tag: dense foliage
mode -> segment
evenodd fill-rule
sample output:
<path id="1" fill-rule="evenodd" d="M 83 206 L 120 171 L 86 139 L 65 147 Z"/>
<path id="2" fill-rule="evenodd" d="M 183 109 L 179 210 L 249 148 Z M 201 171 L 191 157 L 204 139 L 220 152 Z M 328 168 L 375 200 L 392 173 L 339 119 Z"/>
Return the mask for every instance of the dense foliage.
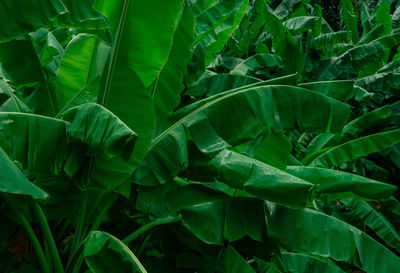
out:
<path id="1" fill-rule="evenodd" d="M 400 1 L 216 0 L 0 0 L 0 267 L 2 272 L 37 273 L 176 272 L 229 273 L 397 272 L 400 267 L 400 204 L 397 189 L 400 176 Z"/>

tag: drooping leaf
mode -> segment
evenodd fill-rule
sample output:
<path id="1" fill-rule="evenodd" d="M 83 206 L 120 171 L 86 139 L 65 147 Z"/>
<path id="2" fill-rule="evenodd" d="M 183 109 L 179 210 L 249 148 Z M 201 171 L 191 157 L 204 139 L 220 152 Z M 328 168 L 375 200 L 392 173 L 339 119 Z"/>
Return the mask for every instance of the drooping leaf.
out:
<path id="1" fill-rule="evenodd" d="M 291 18 L 283 22 L 283 25 L 294 33 L 294 35 L 297 35 L 306 31 L 312 29 L 315 23 L 320 20 L 320 17 L 312 16 L 301 16 L 297 17 Z"/>
<path id="2" fill-rule="evenodd" d="M 43 116 L 24 113 L 13 113 L 0 113 L 0 122 L 6 122 L 2 126 L 2 131 L 8 140 L 11 148 L 10 155 L 11 159 L 15 160 L 21 163 L 29 179 L 42 175 L 52 174 L 57 175 L 63 173 L 63 167 L 68 156 L 68 149 L 66 145 L 66 130 L 67 122 Z"/>
<path id="3" fill-rule="evenodd" d="M 123 273 L 127 272 L 138 273 L 147 273 L 146 270 L 138 259 L 126 245 L 117 238 L 106 232 L 92 231 L 88 236 L 85 242 L 84 249 L 84 256 L 86 263 L 91 271 L 94 273 L 104 273 L 108 272 Z"/>
<path id="4" fill-rule="evenodd" d="M 326 167 L 337 166 L 344 162 L 348 162 L 360 157 L 366 156 L 372 153 L 377 152 L 399 142 L 400 140 L 400 129 L 390 131 L 371 135 L 347 142 L 334 147 L 328 148 L 324 151 L 311 154 L 304 158 L 303 163 L 310 166 L 321 167 Z"/>
<path id="5" fill-rule="evenodd" d="M 312 184 L 297 177 L 293 176 L 262 162 L 246 156 L 230 151 L 225 150 L 216 156 L 210 163 L 217 171 L 217 179 L 235 188 L 242 189 L 251 194 L 258 197 L 283 204 L 288 204 L 294 206 L 305 206 L 313 188 Z"/>
<path id="6" fill-rule="evenodd" d="M 28 180 L 22 172 L 11 160 L 0 146 L 0 192 L 10 194 L 17 194 L 28 195 L 36 199 L 43 199 L 49 196 L 48 194 L 32 183 Z"/>
<path id="7" fill-rule="evenodd" d="M 91 103 L 87 103 L 78 108 L 74 108 L 64 114 L 62 118 L 71 122 L 67 127 L 67 136 L 69 142 L 81 141 L 87 145 L 86 156 L 91 157 L 90 167 L 87 174 L 88 180 L 83 182 L 85 187 L 106 190 L 113 190 L 127 179 L 134 169 L 134 165 L 131 158 L 137 136 L 131 129 L 112 113 L 105 108 L 97 104 Z"/>
<path id="8" fill-rule="evenodd" d="M 315 185 L 315 190 L 320 193 L 332 194 L 336 194 L 344 196 L 349 195 L 357 198 L 378 199 L 382 199 L 390 197 L 392 193 L 396 190 L 395 186 L 350 173 L 327 169 L 301 166 L 289 166 L 286 171 L 292 175 L 300 178 Z"/>
<path id="9" fill-rule="evenodd" d="M 341 199 L 340 202 L 346 207 L 354 214 L 357 216 L 367 225 L 385 242 L 391 247 L 398 251 L 400 248 L 400 237 L 396 230 L 387 218 L 386 218 L 378 211 L 371 205 L 367 202 L 353 199 Z"/>
<path id="10" fill-rule="evenodd" d="M 349 107 L 341 102 L 305 89 L 288 86 L 266 86 L 224 92 L 192 104 L 182 109 L 170 118 L 170 122 L 160 134 L 153 139 L 149 153 L 141 167 L 137 170 L 135 181 L 142 184 L 152 185 L 162 183 L 173 177 L 187 166 L 188 160 L 187 143 L 188 139 L 187 130 L 189 131 L 197 147 L 204 153 L 210 156 L 216 155 L 220 151 L 228 147 L 248 141 L 266 133 L 277 132 L 291 128 L 298 128 L 302 130 L 315 132 L 340 130 L 348 115 Z M 319 112 L 318 116 L 311 114 Z"/>
<path id="11" fill-rule="evenodd" d="M 326 81 L 316 82 L 304 83 L 297 85 L 300 87 L 312 90 L 314 91 L 336 99 L 339 100 L 344 100 L 352 97 L 354 93 L 353 84 L 354 86 L 354 81 L 350 80 L 338 80 L 336 81 Z"/>
<path id="12" fill-rule="evenodd" d="M 369 273 L 388 272 L 394 270 L 400 266 L 400 259 L 398 256 L 366 234 L 353 226 L 333 217 L 320 212 L 308 209 L 301 210 L 284 207 L 273 206 L 270 211 L 271 215 L 269 224 L 270 230 L 270 235 L 272 236 L 290 250 L 303 252 L 332 258 L 335 260 L 348 262 Z"/>
<path id="13" fill-rule="evenodd" d="M 273 54 L 256 54 L 237 65 L 230 73 L 233 74 L 241 75 L 245 76 L 253 74 L 254 75 L 257 71 L 262 75 L 270 76 L 269 72 L 282 66 L 282 61 L 279 56 L 271 55 Z"/>
<path id="14" fill-rule="evenodd" d="M 284 252 L 280 255 L 282 255 L 282 262 L 288 270 L 288 273 L 317 273 L 321 272 L 332 273 L 345 273 L 342 269 L 333 262 L 327 258 L 310 255 L 303 253 L 296 253 Z"/>

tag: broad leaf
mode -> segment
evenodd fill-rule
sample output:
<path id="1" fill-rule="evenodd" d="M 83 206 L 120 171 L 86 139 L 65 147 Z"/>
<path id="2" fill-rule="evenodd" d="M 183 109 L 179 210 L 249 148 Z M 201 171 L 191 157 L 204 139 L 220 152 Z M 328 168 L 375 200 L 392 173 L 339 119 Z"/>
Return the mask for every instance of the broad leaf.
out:
<path id="1" fill-rule="evenodd" d="M 320 193 L 331 194 L 338 194 L 338 196 L 355 196 L 356 198 L 379 199 L 389 198 L 393 192 L 397 189 L 395 186 L 357 175 L 340 171 L 321 168 L 306 167 L 300 166 L 290 166 L 286 169 L 288 173 L 302 179 L 315 185 L 315 190 Z"/>
<path id="2" fill-rule="evenodd" d="M 352 263 L 361 269 L 369 273 L 389 272 L 400 267 L 400 258 L 395 254 L 365 233 L 350 225 L 340 220 L 320 212 L 308 209 L 299 210 L 283 207 L 273 206 L 271 212 L 271 216 L 269 224 L 270 235 L 272 236 L 290 250 L 303 252 L 332 258 L 338 261 L 342 261 Z"/>
<path id="3" fill-rule="evenodd" d="M 45 199 L 49 195 L 29 181 L 18 167 L 13 163 L 5 152 L 0 147 L 0 192 L 10 194 L 17 194 L 28 195 L 36 199 Z"/>
<path id="4" fill-rule="evenodd" d="M 138 259 L 126 245 L 117 238 L 106 232 L 92 231 L 86 239 L 84 247 L 84 256 L 86 263 L 91 271 L 94 273 L 106 273 L 110 272 L 121 273 L 129 272 L 136 273 L 147 273 L 146 270 Z"/>

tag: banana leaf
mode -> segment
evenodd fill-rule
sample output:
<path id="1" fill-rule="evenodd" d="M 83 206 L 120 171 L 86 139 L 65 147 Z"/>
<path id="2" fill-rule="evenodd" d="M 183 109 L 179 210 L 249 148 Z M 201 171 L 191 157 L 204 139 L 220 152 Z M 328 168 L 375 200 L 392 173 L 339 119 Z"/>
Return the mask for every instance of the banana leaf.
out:
<path id="1" fill-rule="evenodd" d="M 12 80 L 15 87 L 26 86 L 31 87 L 34 91 L 27 94 L 23 94 L 26 98 L 26 102 L 30 109 L 35 113 L 50 116 L 54 116 L 57 111 L 57 107 L 54 94 L 49 87 L 49 83 L 45 79 L 44 73 L 41 66 L 40 61 L 30 40 L 23 38 L 22 39 L 14 40 L 4 43 L 0 43 L 0 59 L 3 67 Z M 19 58 L 22 54 L 25 58 Z"/>
<path id="2" fill-rule="evenodd" d="M 253 77 L 240 75 L 226 74 L 215 74 L 217 75 L 212 75 L 199 80 L 195 84 L 188 88 L 185 94 L 190 96 L 201 97 L 205 95 L 210 96 L 226 91 L 245 86 L 254 83 L 261 82 L 261 80 Z"/>
<path id="3" fill-rule="evenodd" d="M 273 133 L 292 128 L 299 128 L 305 131 L 317 132 L 326 131 L 337 131 L 341 129 L 348 116 L 349 106 L 333 99 L 308 90 L 289 86 L 264 86 L 225 92 L 207 98 L 181 109 L 172 116 L 167 124 L 153 140 L 148 154 L 145 160 L 135 173 L 135 183 L 147 185 L 157 185 L 175 177 L 179 172 L 187 167 L 188 163 L 187 143 L 189 139 L 188 131 L 199 149 L 205 154 L 212 157 L 222 150 L 233 145 L 238 145 L 266 133 Z M 318 116 L 311 113 L 319 112 Z"/>
<path id="4" fill-rule="evenodd" d="M 348 162 L 358 158 L 366 156 L 372 153 L 380 151 L 393 145 L 400 142 L 400 129 L 390 131 L 367 136 L 332 147 L 328 147 L 324 149 L 308 155 L 301 161 L 306 165 L 314 167 L 328 167 L 337 166 L 344 162 Z"/>
<path id="5" fill-rule="evenodd" d="M 184 77 L 187 72 L 187 66 L 192 56 L 192 45 L 194 41 L 194 17 L 189 8 L 185 7 L 182 12 L 182 15 L 180 21 L 174 34 L 173 45 L 167 61 L 157 78 L 152 95 L 154 101 L 155 109 L 158 121 L 166 119 L 168 116 L 180 102 L 180 94 L 184 89 L 185 87 L 183 83 Z"/>
<path id="6" fill-rule="evenodd" d="M 249 2 L 248 0 L 232 0 L 228 1 L 222 1 L 214 2 L 214 5 L 208 7 L 196 15 L 196 36 L 194 54 L 198 58 L 200 67 L 203 68 L 207 67 L 209 64 L 215 60 L 215 54 L 219 52 L 224 46 L 234 31 L 238 26 L 244 15 Z M 197 9 L 196 4 L 192 5 L 192 9 Z"/>
<path id="7" fill-rule="evenodd" d="M 0 192 L 8 194 L 17 194 L 28 195 L 35 199 L 43 199 L 48 197 L 49 195 L 38 187 L 29 181 L 22 172 L 11 160 L 0 146 Z"/>
<path id="8" fill-rule="evenodd" d="M 297 253 L 283 252 L 281 255 L 282 262 L 288 270 L 287 273 L 318 273 L 322 272 L 329 273 L 345 273 L 340 267 L 330 260 L 326 258 L 307 254 L 303 253 Z"/>
<path id="9" fill-rule="evenodd" d="M 297 86 L 304 88 L 309 89 L 333 98 L 339 100 L 343 100 L 351 98 L 354 94 L 354 90 L 353 85 L 354 85 L 354 81 L 350 80 L 338 80 L 336 81 L 325 81 L 305 83 L 300 84 Z"/>
<path id="10" fill-rule="evenodd" d="M 105 273 L 109 272 L 122 273 L 128 272 L 137 273 L 147 273 L 146 270 L 138 259 L 126 245 L 117 238 L 106 232 L 92 231 L 85 240 L 84 251 L 84 258 L 91 272 L 96 273 Z"/>
<path id="11" fill-rule="evenodd" d="M 133 171 L 134 167 L 132 163 L 132 152 L 138 135 L 134 132 L 116 116 L 105 108 L 95 103 L 87 103 L 78 108 L 74 108 L 64 114 L 62 118 L 71 122 L 67 127 L 67 142 L 82 142 L 87 145 L 86 154 L 89 158 L 88 162 L 82 164 L 90 164 L 91 167 L 86 169 L 90 170 L 84 177 L 87 175 L 87 180 L 82 181 L 83 187 L 109 191 L 114 189 L 125 181 Z"/>
<path id="12" fill-rule="evenodd" d="M 146 155 L 152 137 L 154 132 L 156 117 L 151 93 L 147 89 L 155 79 L 166 62 L 172 45 L 174 32 L 182 6 L 183 0 L 149 2 L 136 0 L 132 1 L 124 1 L 104 1 L 95 6 L 106 16 L 114 33 L 114 40 L 110 62 L 103 76 L 103 85 L 99 92 L 98 103 L 104 106 L 116 115 L 129 127 L 139 135 L 134 152 L 134 162 L 137 166 Z M 148 20 L 148 14 L 152 14 L 152 20 Z"/>
<path id="13" fill-rule="evenodd" d="M 3 112 L 31 112 L 31 111 L 23 101 L 21 97 L 17 95 L 17 93 L 11 85 L 4 78 L 0 78 L 0 111 Z"/>
<path id="14" fill-rule="evenodd" d="M 398 187 L 361 176 L 345 172 L 321 168 L 298 166 L 289 166 L 286 171 L 292 175 L 300 178 L 315 185 L 315 190 L 320 193 L 329 194 L 336 194 L 339 196 L 350 196 L 359 199 L 368 199 L 373 200 L 389 198 Z"/>
<path id="15" fill-rule="evenodd" d="M 399 251 L 400 247 L 400 237 L 396 230 L 387 218 L 386 218 L 370 204 L 368 202 L 352 199 L 341 199 L 340 202 L 363 221 L 363 223 L 367 225 L 386 243 L 391 247 Z"/>
<path id="16" fill-rule="evenodd" d="M 345 222 L 323 213 L 308 209 L 301 210 L 278 206 L 271 205 L 270 210 L 269 229 L 270 235 L 287 248 L 293 251 L 297 251 L 320 256 L 329 257 L 335 260 L 350 263 L 369 273 L 375 273 L 396 271 L 400 264 L 400 258 L 395 254 L 365 233 Z"/>
<path id="17" fill-rule="evenodd" d="M 257 54 L 252 56 L 236 66 L 230 73 L 233 74 L 241 75 L 245 76 L 256 73 L 258 71 L 264 75 L 269 76 L 269 71 L 273 71 L 275 69 L 282 67 L 282 61 L 279 56 L 276 56 L 271 54 L 267 54 Z"/>
<path id="18" fill-rule="evenodd" d="M 267 164 L 249 157 L 231 151 L 225 150 L 212 159 L 210 163 L 216 170 L 216 178 L 232 187 L 241 189 L 257 197 L 279 203 L 300 207 L 305 206 L 309 198 L 313 188 L 313 184 L 302 179 L 286 173 Z"/>
<path id="19" fill-rule="evenodd" d="M 352 40 L 354 44 L 357 44 L 359 40 L 358 29 L 357 24 L 358 26 L 358 17 L 356 12 L 355 11 L 351 0 L 342 0 L 340 3 L 340 9 L 341 15 L 347 28 L 348 37 Z"/>
<path id="20" fill-rule="evenodd" d="M 3 26 L 0 31 L 0 42 L 6 41 L 33 31 L 38 28 L 48 25 L 54 18 L 68 11 L 62 0 L 46 0 L 42 1 L 34 0 L 19 1 L 7 0 L 0 1 L 0 24 Z"/>
<path id="21" fill-rule="evenodd" d="M 64 27 L 72 27 L 78 29 L 92 29 L 107 28 L 108 26 L 107 22 L 103 15 L 96 11 L 93 6 L 95 1 L 93 0 L 62 0 L 66 7 L 68 11 L 59 15 L 54 21 L 53 19 L 52 25 Z"/>
<path id="22" fill-rule="evenodd" d="M 57 101 L 57 106 L 61 109 L 73 99 L 77 94 L 81 90 L 91 81 L 102 74 L 108 55 L 110 48 L 104 41 L 93 35 L 79 34 L 71 40 L 62 56 L 60 65 L 57 72 L 57 79 L 55 83 L 55 94 Z"/>
<path id="23" fill-rule="evenodd" d="M 182 209 L 182 224 L 194 235 L 205 243 L 212 244 L 223 245 L 224 239 L 231 241 L 235 241 L 247 236 L 257 241 L 264 241 L 266 230 L 266 224 L 263 215 L 264 213 L 263 202 L 259 200 L 240 200 L 232 200 L 216 202 L 206 202 Z"/>
<path id="24" fill-rule="evenodd" d="M 317 21 L 321 20 L 321 18 L 316 16 L 301 16 L 297 17 L 291 18 L 283 22 L 283 25 L 287 28 L 292 31 L 294 35 L 297 35 L 309 30 L 313 28 Z"/>

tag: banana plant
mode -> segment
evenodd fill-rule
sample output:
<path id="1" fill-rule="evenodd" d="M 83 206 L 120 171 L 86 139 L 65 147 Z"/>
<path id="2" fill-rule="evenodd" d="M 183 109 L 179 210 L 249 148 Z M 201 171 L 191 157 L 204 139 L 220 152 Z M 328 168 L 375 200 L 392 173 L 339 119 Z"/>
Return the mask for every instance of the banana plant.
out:
<path id="1" fill-rule="evenodd" d="M 176 272 L 231 273 L 352 272 L 395 272 L 400 265 L 400 204 L 397 190 L 400 171 L 400 106 L 398 102 L 399 76 L 399 9 L 397 1 L 379 0 L 377 5 L 341 0 L 339 5 L 320 1 L 214 0 L 112 0 L 31 0 L 23 2 L 0 0 L 0 98 L 0 265 L 4 273 L 35 273 Z"/>

